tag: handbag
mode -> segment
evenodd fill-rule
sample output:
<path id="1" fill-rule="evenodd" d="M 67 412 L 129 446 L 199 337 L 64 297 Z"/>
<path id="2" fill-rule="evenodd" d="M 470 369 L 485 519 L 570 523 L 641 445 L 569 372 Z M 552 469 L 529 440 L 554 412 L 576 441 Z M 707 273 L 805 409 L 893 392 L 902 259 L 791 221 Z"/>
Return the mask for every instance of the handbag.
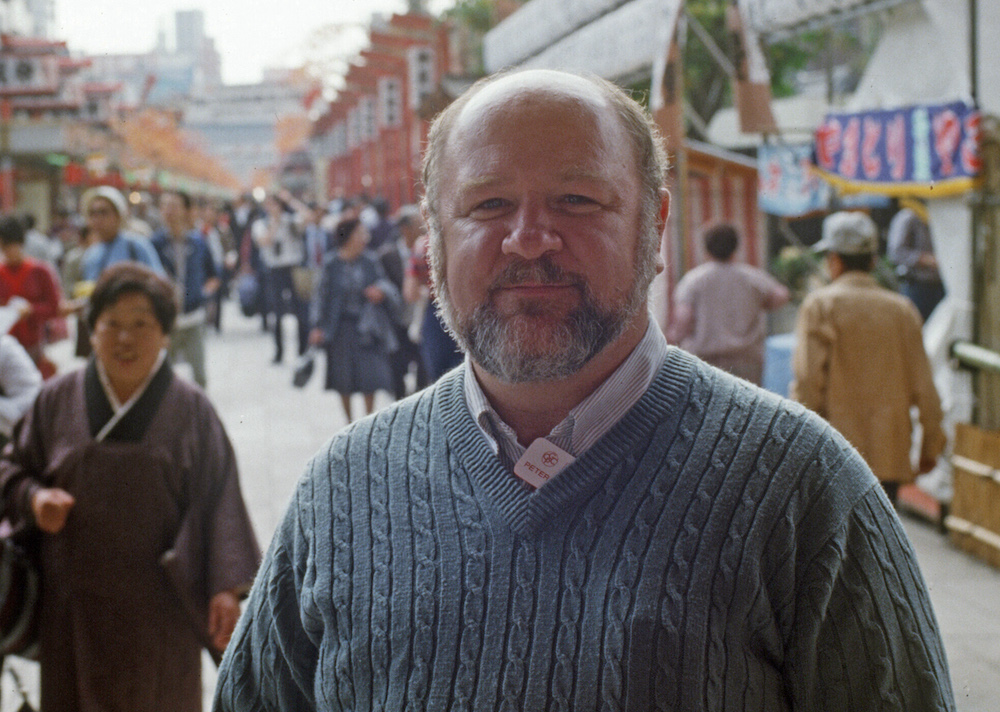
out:
<path id="1" fill-rule="evenodd" d="M 13 655 L 33 659 L 37 656 L 38 640 L 38 622 L 41 594 L 41 579 L 36 559 L 32 554 L 35 548 L 28 539 L 35 539 L 30 535 L 19 535 L 14 533 L 9 521 L 5 518 L 0 524 L 0 656 Z"/>
<path id="2" fill-rule="evenodd" d="M 318 348 L 314 346 L 309 348 L 306 352 L 299 357 L 293 370 L 293 385 L 298 388 L 304 387 L 310 380 L 315 369 L 315 356 Z"/>
<path id="3" fill-rule="evenodd" d="M 316 272 L 309 267 L 303 266 L 293 266 L 291 270 L 291 276 L 294 290 L 297 297 L 304 302 L 310 302 L 315 288 L 316 278 Z"/>
<path id="4" fill-rule="evenodd" d="M 259 280 L 257 276 L 254 272 L 247 272 L 240 275 L 237 286 L 239 301 L 242 313 L 247 317 L 251 317 L 261 312 L 261 292 Z"/>
<path id="5" fill-rule="evenodd" d="M 366 348 L 374 348 L 386 354 L 394 353 L 399 348 L 399 343 L 389 316 L 382 305 L 366 301 L 361 308 L 356 328 L 359 335 L 359 343 Z"/>

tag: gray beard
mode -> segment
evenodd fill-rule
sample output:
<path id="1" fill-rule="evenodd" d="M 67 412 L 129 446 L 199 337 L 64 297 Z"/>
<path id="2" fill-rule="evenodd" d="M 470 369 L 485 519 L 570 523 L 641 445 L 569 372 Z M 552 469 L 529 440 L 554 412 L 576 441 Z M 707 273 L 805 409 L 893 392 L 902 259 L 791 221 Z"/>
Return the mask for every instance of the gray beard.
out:
<path id="1" fill-rule="evenodd" d="M 584 281 L 565 272 L 543 257 L 531 263 L 514 263 L 508 266 L 490 289 L 488 299 L 462 320 L 458 319 L 444 285 L 439 298 L 446 323 L 459 344 L 481 368 L 502 381 L 512 383 L 549 381 L 568 377 L 576 373 L 595 356 L 621 335 L 637 311 L 641 300 L 634 285 L 629 298 L 609 309 L 599 306 Z M 539 327 L 531 325 L 529 317 L 544 315 L 547 305 L 524 305 L 516 315 L 502 315 L 493 303 L 492 294 L 500 285 L 515 284 L 528 279 L 553 282 L 571 282 L 581 292 L 581 303 L 558 324 Z"/>

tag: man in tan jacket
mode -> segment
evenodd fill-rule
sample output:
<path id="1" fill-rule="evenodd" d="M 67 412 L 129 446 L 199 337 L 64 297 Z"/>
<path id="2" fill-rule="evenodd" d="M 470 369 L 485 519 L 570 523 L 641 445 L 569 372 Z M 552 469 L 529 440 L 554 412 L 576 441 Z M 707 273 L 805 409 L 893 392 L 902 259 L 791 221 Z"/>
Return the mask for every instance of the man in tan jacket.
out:
<path id="1" fill-rule="evenodd" d="M 918 473 L 931 471 L 947 440 L 941 426 L 942 412 L 922 338 L 921 319 L 911 301 L 878 285 L 871 274 L 877 249 L 877 228 L 864 213 L 838 212 L 824 220 L 822 240 L 813 248 L 826 253 L 826 264 L 833 282 L 809 294 L 801 308 L 796 329 L 791 397 L 823 416 L 857 448 L 873 470 L 893 502 L 900 485 L 912 482 Z M 917 406 L 923 434 L 916 472 L 910 458 L 913 435 L 910 407 Z"/>

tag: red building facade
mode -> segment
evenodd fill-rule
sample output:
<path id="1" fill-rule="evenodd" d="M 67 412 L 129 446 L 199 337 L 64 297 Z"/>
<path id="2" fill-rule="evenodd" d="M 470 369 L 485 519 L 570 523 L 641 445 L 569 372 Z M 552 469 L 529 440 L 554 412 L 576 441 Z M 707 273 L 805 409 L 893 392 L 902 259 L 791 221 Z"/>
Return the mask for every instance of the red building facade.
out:
<path id="1" fill-rule="evenodd" d="M 393 15 L 385 27 L 371 32 L 369 49 L 362 51 L 345 76 L 345 86 L 314 125 L 312 141 L 325 165 L 327 198 L 349 197 L 363 194 L 386 197 L 393 209 L 417 201 L 422 150 L 429 127 L 429 118 L 422 109 L 435 93 L 451 62 L 447 27 L 428 15 Z"/>

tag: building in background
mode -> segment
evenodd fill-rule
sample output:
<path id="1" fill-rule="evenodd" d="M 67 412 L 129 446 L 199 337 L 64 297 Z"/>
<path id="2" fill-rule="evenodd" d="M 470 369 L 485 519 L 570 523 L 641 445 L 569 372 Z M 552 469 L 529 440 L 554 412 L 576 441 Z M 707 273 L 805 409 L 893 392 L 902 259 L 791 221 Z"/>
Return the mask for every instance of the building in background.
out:
<path id="1" fill-rule="evenodd" d="M 217 86 L 212 92 L 194 95 L 185 103 L 183 126 L 203 136 L 207 149 L 247 186 L 268 184 L 270 175 L 279 168 L 280 160 L 276 138 L 277 126 L 286 118 L 305 115 L 306 90 L 291 80 L 288 73 L 270 72 L 261 83 Z"/>
<path id="2" fill-rule="evenodd" d="M 185 132 L 179 123 L 184 101 L 192 91 L 208 91 L 220 82 L 220 59 L 212 41 L 204 36 L 203 15 L 199 10 L 175 14 L 176 37 L 168 47 L 165 35 L 150 53 L 135 55 L 74 56 L 64 40 L 51 39 L 52 3 L 48 0 L 8 0 L 0 3 L 0 210 L 34 214 L 41 229 L 47 229 L 53 212 L 74 209 L 77 195 L 91 185 L 106 184 L 132 191 L 154 191 L 163 187 L 180 187 L 210 195 L 233 194 L 239 187 L 199 138 Z"/>
<path id="3" fill-rule="evenodd" d="M 48 37 L 53 22 L 54 12 L 54 0 L 4 0 L 0 5 L 0 34 L 14 34 L 33 37 Z"/>
<path id="4" fill-rule="evenodd" d="M 386 197 L 393 210 L 417 200 L 422 151 L 431 119 L 455 94 L 446 90 L 447 77 L 453 70 L 448 26 L 425 14 L 415 12 L 396 16 L 370 29 L 368 49 L 362 51 L 350 65 L 344 77 L 344 85 L 315 122 L 310 143 L 310 154 L 320 169 L 328 198 L 349 197 L 363 194 Z"/>
<path id="5" fill-rule="evenodd" d="M 204 30 L 204 13 L 200 10 L 176 11 L 173 16 L 173 34 L 161 30 L 155 47 L 148 52 L 131 54 L 104 54 L 89 56 L 90 65 L 83 76 L 90 81 L 121 84 L 121 102 L 134 106 L 153 105 L 181 107 L 188 97 L 212 92 L 221 85 L 221 58 L 215 46 L 214 39 L 206 36 Z"/>

